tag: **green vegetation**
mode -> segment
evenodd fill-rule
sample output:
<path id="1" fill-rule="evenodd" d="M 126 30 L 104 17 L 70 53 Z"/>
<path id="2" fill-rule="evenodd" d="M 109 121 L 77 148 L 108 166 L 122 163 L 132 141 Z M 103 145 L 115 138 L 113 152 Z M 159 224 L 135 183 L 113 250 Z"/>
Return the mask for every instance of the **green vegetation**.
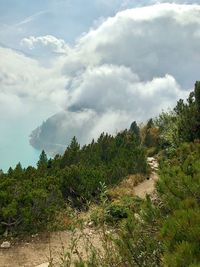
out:
<path id="1" fill-rule="evenodd" d="M 180 100 L 172 111 L 162 113 L 158 118 L 149 120 L 146 125 L 139 128 L 136 122 L 132 123 L 130 129 L 113 136 L 103 133 L 96 142 L 80 147 L 75 136 L 62 157 L 58 155 L 53 159 L 48 159 L 46 154 L 42 151 L 37 167 L 24 169 L 18 164 L 14 170 L 10 168 L 7 174 L 0 174 L 0 233 L 3 234 L 7 229 L 12 233 L 28 232 L 42 230 L 54 221 L 56 212 L 63 212 L 66 203 L 72 207 L 80 210 L 87 209 L 90 203 L 96 204 L 96 208 L 90 213 L 90 218 L 97 227 L 102 228 L 103 238 L 100 250 L 88 243 L 87 258 L 83 259 L 80 254 L 75 266 L 88 267 L 105 266 L 136 267 L 196 267 L 200 266 L 200 82 L 196 82 L 194 90 L 186 101 Z M 148 172 L 146 155 L 156 155 L 159 161 L 159 177 L 154 194 L 143 199 L 136 198 L 129 189 L 142 180 Z M 70 266 L 72 258 L 67 254 L 69 259 L 63 260 L 63 266 Z M 105 232 L 108 228 L 114 230 L 114 234 Z"/>
<path id="2" fill-rule="evenodd" d="M 41 154 L 36 168 L 30 167 L 23 169 L 19 163 L 15 169 L 9 169 L 8 173 L 0 175 L 0 235 L 7 231 L 11 234 L 17 234 L 25 232 L 32 232 L 44 230 L 51 225 L 60 210 L 61 212 L 67 203 L 77 209 L 82 209 L 87 208 L 89 202 L 98 202 L 99 198 L 99 188 L 100 182 L 108 186 L 116 184 L 124 177 L 129 174 L 142 173 L 147 173 L 147 168 L 145 151 L 138 141 L 138 138 L 132 130 L 126 130 L 114 136 L 103 133 L 96 142 L 86 145 L 81 148 L 74 136 L 71 143 L 67 148 L 63 156 L 58 155 L 53 159 L 48 159 L 44 151 Z"/>
<path id="3" fill-rule="evenodd" d="M 199 266 L 200 262 L 200 179 L 200 144 L 189 143 L 183 144 L 177 149 L 176 154 L 160 162 L 160 178 L 157 184 L 157 194 L 152 198 L 147 197 L 147 200 L 141 201 L 138 213 L 132 209 L 133 214 L 129 216 L 128 220 L 121 226 L 117 241 L 116 249 L 120 255 L 122 262 L 128 262 L 128 266 L 151 266 L 186 267 Z"/>
<path id="4" fill-rule="evenodd" d="M 200 82 L 196 82 L 194 91 L 190 93 L 186 103 L 181 99 L 178 101 L 176 106 L 173 111 L 169 112 L 164 112 L 154 121 L 159 130 L 159 140 L 160 148 L 165 148 L 174 149 L 182 143 L 185 142 L 192 142 L 196 139 L 200 139 L 200 115 L 199 117 L 200 109 Z"/>
<path id="5" fill-rule="evenodd" d="M 110 198 L 109 190 L 105 190 L 105 194 L 107 198 L 106 202 L 104 201 L 99 211 L 92 215 L 96 223 L 102 226 L 102 231 L 104 232 L 103 247 L 103 252 L 98 251 L 93 247 L 89 248 L 90 253 L 87 259 L 79 259 L 75 266 L 92 267 L 96 266 L 147 267 L 196 267 L 200 266 L 200 139 L 200 100 L 200 82 L 195 83 L 195 90 L 190 95 L 186 103 L 181 100 L 179 100 L 174 110 L 167 113 L 162 113 L 156 120 L 150 120 L 140 131 L 141 142 L 146 148 L 148 154 L 150 149 L 158 152 L 158 157 L 160 165 L 159 174 L 160 177 L 156 186 L 156 193 L 152 196 L 147 196 L 144 200 L 136 198 L 128 197 L 125 202 L 123 196 L 117 200 Z M 115 234 L 107 235 L 105 232 L 105 227 L 108 223 L 113 225 L 115 230 Z"/>

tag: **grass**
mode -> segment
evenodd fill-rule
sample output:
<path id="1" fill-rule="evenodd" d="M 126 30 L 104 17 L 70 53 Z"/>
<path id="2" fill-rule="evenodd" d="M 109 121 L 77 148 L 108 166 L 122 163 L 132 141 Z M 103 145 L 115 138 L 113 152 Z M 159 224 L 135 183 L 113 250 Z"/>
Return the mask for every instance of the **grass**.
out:
<path id="1" fill-rule="evenodd" d="M 135 175 L 131 175 L 126 178 L 122 181 L 121 180 L 120 184 L 108 190 L 108 197 L 112 200 L 119 200 L 123 197 L 125 196 L 130 197 L 135 197 L 134 192 L 134 187 L 138 185 L 138 184 L 142 182 L 147 178 L 145 175 L 137 174 Z"/>

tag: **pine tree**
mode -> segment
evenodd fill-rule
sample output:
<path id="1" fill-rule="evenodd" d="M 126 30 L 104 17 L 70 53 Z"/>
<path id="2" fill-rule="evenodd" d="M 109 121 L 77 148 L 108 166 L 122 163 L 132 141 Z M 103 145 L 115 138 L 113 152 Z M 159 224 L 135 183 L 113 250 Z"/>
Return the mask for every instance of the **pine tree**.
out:
<path id="1" fill-rule="evenodd" d="M 47 156 L 44 150 L 43 149 L 40 155 L 39 160 L 37 164 L 38 170 L 42 170 L 43 171 L 47 168 L 48 160 Z"/>
<path id="2" fill-rule="evenodd" d="M 130 127 L 130 131 L 134 133 L 137 141 L 140 143 L 141 141 L 140 133 L 140 129 L 137 124 L 135 120 L 131 125 Z"/>
<path id="3" fill-rule="evenodd" d="M 154 145 L 153 142 L 153 135 L 152 137 L 151 129 L 153 128 L 154 124 L 152 118 L 148 120 L 146 127 L 146 131 L 144 140 L 144 144 L 146 147 L 150 147 Z"/>
<path id="4" fill-rule="evenodd" d="M 199 111 L 200 113 L 200 81 L 196 81 L 195 86 L 194 92 L 195 96 L 195 101 L 198 113 Z"/>
<path id="5" fill-rule="evenodd" d="M 64 168 L 65 166 L 69 166 L 73 164 L 77 164 L 78 163 L 80 158 L 79 155 L 80 149 L 80 145 L 77 140 L 75 136 L 72 139 L 70 144 L 66 150 L 64 154 L 60 164 L 61 168 Z"/>

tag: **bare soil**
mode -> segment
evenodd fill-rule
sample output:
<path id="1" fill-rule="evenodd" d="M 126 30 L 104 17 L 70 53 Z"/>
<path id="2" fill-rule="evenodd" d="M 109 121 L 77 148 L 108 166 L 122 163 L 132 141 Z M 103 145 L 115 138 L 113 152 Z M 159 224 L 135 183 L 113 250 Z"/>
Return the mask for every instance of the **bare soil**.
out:
<path id="1" fill-rule="evenodd" d="M 18 243 L 13 245 L 10 249 L 0 249 L 0 267 L 28 267 L 39 266 L 44 267 L 48 266 L 48 262 L 52 259 L 55 266 L 59 266 L 60 260 L 63 255 L 69 250 L 69 245 L 72 244 L 75 238 L 79 238 L 84 235 L 88 237 L 94 245 L 98 247 L 101 242 L 99 234 L 91 228 L 87 227 L 83 231 L 77 230 L 76 233 L 69 231 L 65 231 L 45 234 L 39 235 L 31 240 L 31 242 L 22 241 Z M 78 242 L 77 246 L 79 251 L 81 251 L 81 256 L 85 257 L 86 255 L 85 246 L 86 238 L 81 238 Z M 73 254 L 73 259 L 78 258 L 77 254 Z"/>

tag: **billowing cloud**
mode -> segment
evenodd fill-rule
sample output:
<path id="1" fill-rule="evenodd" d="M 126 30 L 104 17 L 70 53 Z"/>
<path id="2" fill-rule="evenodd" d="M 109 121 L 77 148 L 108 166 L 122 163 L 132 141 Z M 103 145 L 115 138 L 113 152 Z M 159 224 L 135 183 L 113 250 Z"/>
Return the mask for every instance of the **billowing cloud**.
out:
<path id="1" fill-rule="evenodd" d="M 47 52 L 49 52 L 59 54 L 68 54 L 70 50 L 69 46 L 66 44 L 64 40 L 60 39 L 57 38 L 51 35 L 47 35 L 45 36 L 41 36 L 37 37 L 31 36 L 27 38 L 23 38 L 21 42 L 21 46 L 22 46 L 29 49 L 30 50 L 39 50 L 41 53 L 41 50 Z"/>
<path id="2" fill-rule="evenodd" d="M 7 111 L 5 115 L 4 111 L 0 113 L 0 117 L 4 118 L 10 114 L 10 117 L 16 118 L 17 113 L 22 114 L 27 112 L 33 108 L 34 110 L 36 104 L 42 108 L 42 105 L 51 106 L 52 110 L 53 111 L 59 110 L 64 104 L 64 99 L 66 98 L 67 92 L 65 89 L 66 81 L 67 81 L 66 77 L 62 76 L 58 65 L 49 69 L 42 67 L 37 61 L 11 49 L 0 47 L 0 53 L 1 57 L 0 66 L 0 85 L 1 83 L 0 91 L 0 112 L 4 107 Z M 7 107 L 10 106 L 10 109 Z"/>
<path id="3" fill-rule="evenodd" d="M 77 136 L 82 144 L 90 141 L 93 137 L 95 138 L 103 131 L 114 132 L 128 126 L 134 120 L 142 121 L 157 114 L 162 110 L 173 105 L 179 97 L 185 97 L 189 88 L 193 85 L 194 81 L 198 79 L 200 63 L 199 52 L 200 38 L 199 34 L 200 26 L 200 7 L 196 5 L 159 4 L 151 6 L 126 10 L 118 13 L 113 17 L 106 20 L 97 29 L 92 29 L 79 40 L 66 59 L 63 71 L 69 79 L 66 88 L 68 95 L 65 111 L 49 119 L 32 134 L 31 144 L 48 147 L 44 145 L 47 140 L 52 144 L 51 151 L 57 148 L 53 145 L 59 140 L 61 144 L 67 143 L 73 135 Z M 87 114 L 87 119 L 78 125 L 71 123 L 81 114 Z M 54 131 L 48 129 L 49 125 Z M 49 135 L 49 131 L 54 133 Z"/>
<path id="4" fill-rule="evenodd" d="M 72 137 L 76 136 L 82 145 L 89 142 L 94 138 L 96 139 L 103 131 L 106 132 L 115 133 L 120 130 L 128 127 L 132 121 L 136 119 L 140 122 L 150 117 L 154 116 L 163 109 L 167 109 L 179 97 L 184 95 L 179 86 L 173 77 L 168 75 L 162 78 L 156 78 L 148 82 L 140 82 L 137 77 L 128 70 L 109 66 L 101 66 L 96 73 L 94 69 L 88 74 L 81 80 L 79 86 L 76 82 L 76 88 L 72 93 L 68 109 L 57 114 L 51 117 L 33 132 L 31 138 L 31 144 L 38 149 L 45 149 L 52 154 L 58 152 L 62 153 L 67 144 L 69 144 Z M 94 89 L 94 80 L 96 86 Z"/>
<path id="5" fill-rule="evenodd" d="M 113 17 L 107 19 L 99 26 L 80 37 L 74 46 L 70 48 L 64 42 L 53 37 L 28 37 L 21 42 L 32 49 L 32 53 L 41 46 L 52 53 L 56 51 L 59 55 L 49 69 L 43 67 L 35 60 L 33 66 L 37 65 L 36 69 L 29 70 L 33 73 L 32 80 L 36 86 L 28 88 L 26 79 L 20 82 L 23 86 L 9 85 L 10 91 L 21 92 L 21 87 L 26 88 L 22 94 L 30 93 L 31 99 L 49 101 L 49 106 L 54 110 L 55 105 L 60 111 L 50 117 L 31 134 L 31 144 L 38 149 L 44 148 L 52 153 L 61 152 L 75 134 L 82 144 L 89 142 L 93 138 L 97 138 L 102 131 L 113 133 L 129 126 L 132 121 L 136 120 L 140 122 L 158 114 L 161 110 L 173 106 L 179 97 L 185 97 L 195 81 L 199 79 L 200 59 L 199 49 L 200 45 L 200 5 L 157 4 L 152 6 L 130 9 L 119 12 Z M 14 77 L 10 77 L 7 82 L 11 84 Z M 35 80 L 35 72 L 39 78 Z M 18 72 L 17 80 L 21 79 Z M 14 70 L 12 75 L 16 75 Z"/>
<path id="6" fill-rule="evenodd" d="M 169 75 L 161 78 L 155 78 L 150 81 L 142 82 L 137 75 L 128 68 L 123 66 L 109 65 L 102 65 L 95 68 L 88 69 L 76 79 L 72 82 L 69 94 L 68 110 L 69 109 L 73 111 L 78 111 L 82 109 L 89 109 L 94 110 L 100 114 L 107 112 L 107 110 L 116 110 L 125 111 L 137 117 L 140 121 L 147 118 L 146 113 L 147 108 L 152 111 L 147 115 L 150 116 L 155 115 L 165 104 L 165 107 L 170 105 L 171 99 L 176 98 L 181 94 L 180 88 L 173 77 Z M 155 95 L 159 98 L 160 102 L 158 103 Z"/>
<path id="7" fill-rule="evenodd" d="M 181 85 L 186 88 L 190 86 L 199 73 L 198 69 L 200 57 L 198 51 L 200 39 L 199 33 L 200 21 L 199 17 L 200 13 L 200 9 L 199 5 L 186 5 L 164 4 L 160 4 L 140 8 L 130 9 L 120 12 L 114 17 L 107 19 L 98 29 L 92 30 L 80 39 L 76 48 L 76 53 L 72 60 L 80 61 L 78 65 L 82 64 L 89 65 L 111 64 L 129 67 L 143 80 L 148 80 L 152 79 L 156 76 L 161 77 L 168 73 L 174 76 Z"/>

